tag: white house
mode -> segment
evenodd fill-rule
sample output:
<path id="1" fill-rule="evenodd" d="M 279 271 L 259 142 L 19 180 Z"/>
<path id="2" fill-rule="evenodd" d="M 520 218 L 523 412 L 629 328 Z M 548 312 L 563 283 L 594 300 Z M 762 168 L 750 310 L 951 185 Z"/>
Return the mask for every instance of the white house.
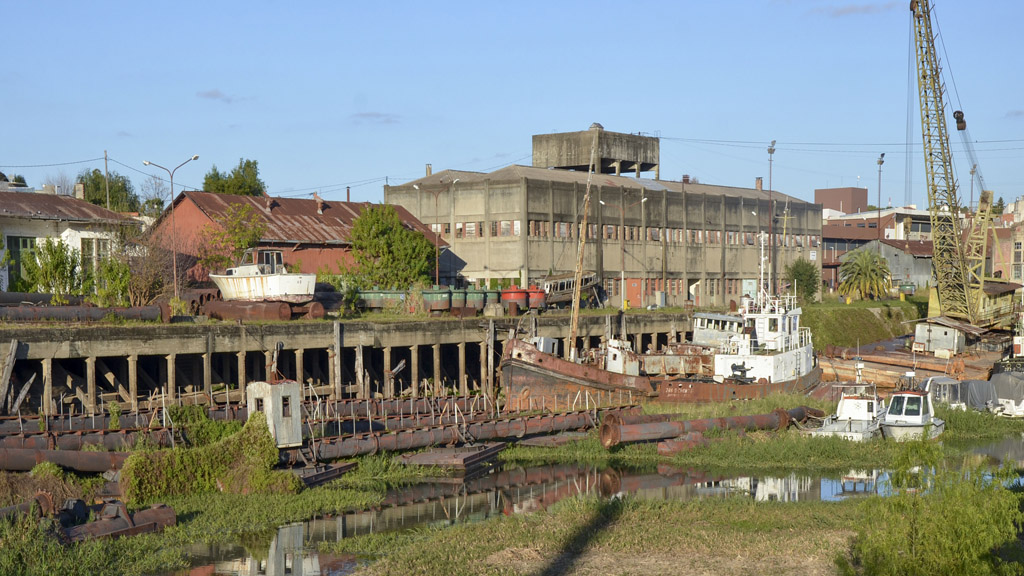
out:
<path id="1" fill-rule="evenodd" d="M 120 228 L 139 225 L 133 219 L 74 197 L 34 191 L 12 191 L 8 188 L 0 191 L 0 238 L 3 242 L 0 252 L 0 291 L 7 291 L 11 285 L 21 274 L 24 256 L 47 238 L 63 240 L 68 246 L 80 251 L 84 261 L 94 264 L 110 252 L 111 243 Z"/>

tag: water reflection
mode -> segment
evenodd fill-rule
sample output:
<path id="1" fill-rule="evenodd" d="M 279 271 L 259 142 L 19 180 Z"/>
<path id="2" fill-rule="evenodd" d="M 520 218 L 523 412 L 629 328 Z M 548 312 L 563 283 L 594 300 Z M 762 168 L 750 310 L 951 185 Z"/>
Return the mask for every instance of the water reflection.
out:
<path id="1" fill-rule="evenodd" d="M 888 475 L 885 471 L 851 470 L 843 474 L 821 475 L 794 473 L 779 475 L 720 475 L 662 465 L 652 470 L 627 470 L 571 464 L 562 464 L 523 468 L 497 469 L 478 477 L 425 483 L 390 491 L 377 508 L 283 526 L 269 537 L 226 546 L 196 546 L 191 550 L 198 566 L 187 574 L 234 574 L 250 576 L 287 574 L 336 576 L 350 573 L 360 566 L 360 560 L 351 556 L 332 556 L 316 553 L 319 542 L 334 542 L 369 534 L 481 521 L 491 517 L 541 511 L 564 499 L 580 495 L 610 498 L 629 496 L 643 499 L 684 501 L 699 498 L 738 496 L 761 502 L 833 501 L 889 493 Z M 1003 463 L 1020 467 L 1024 464 L 1024 438 L 1016 437 L 970 448 L 967 458 L 996 467 Z"/>

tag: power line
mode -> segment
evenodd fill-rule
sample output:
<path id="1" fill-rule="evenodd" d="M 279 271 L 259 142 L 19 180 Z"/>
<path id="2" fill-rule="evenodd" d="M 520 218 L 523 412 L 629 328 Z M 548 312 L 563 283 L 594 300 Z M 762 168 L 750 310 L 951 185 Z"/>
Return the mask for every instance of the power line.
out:
<path id="1" fill-rule="evenodd" d="M 103 160 L 103 157 L 93 158 L 93 159 L 46 164 L 24 165 L 0 165 L 0 168 L 12 168 L 16 169 L 33 168 L 42 168 L 63 166 L 88 163 L 95 162 Z"/>

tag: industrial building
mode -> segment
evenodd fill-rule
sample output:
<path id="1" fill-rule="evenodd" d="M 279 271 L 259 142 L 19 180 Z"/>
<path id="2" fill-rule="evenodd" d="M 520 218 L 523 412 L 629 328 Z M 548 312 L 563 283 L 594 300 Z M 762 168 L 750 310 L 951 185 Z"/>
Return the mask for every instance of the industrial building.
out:
<path id="1" fill-rule="evenodd" d="M 427 175 L 402 185 L 385 187 L 385 202 L 405 208 L 449 244 L 455 266 L 441 270 L 442 283 L 539 285 L 546 277 L 575 271 L 587 187 L 592 195 L 586 217 L 587 239 L 582 269 L 598 273 L 608 304 L 619 306 L 625 297 L 631 306 L 666 305 L 728 306 L 757 291 L 763 251 L 766 284 L 771 270 L 777 285 L 787 266 L 801 257 L 821 267 L 822 206 L 766 189 L 761 178 L 753 178 L 754 188 L 741 188 L 700 183 L 684 175 L 679 181 L 660 180 L 659 138 L 608 132 L 596 123 L 588 131 L 533 136 L 533 166 L 512 165 L 490 173 L 447 170 Z M 591 157 L 598 169 L 590 176 Z M 653 170 L 654 179 L 640 177 Z"/>

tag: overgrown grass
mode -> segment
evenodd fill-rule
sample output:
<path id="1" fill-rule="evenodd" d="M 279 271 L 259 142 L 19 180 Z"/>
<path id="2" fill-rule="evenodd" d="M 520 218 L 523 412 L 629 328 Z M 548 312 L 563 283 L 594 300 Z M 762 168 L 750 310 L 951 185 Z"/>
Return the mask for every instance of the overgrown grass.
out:
<path id="1" fill-rule="evenodd" d="M 69 576 L 116 576 L 138 574 L 150 574 L 188 567 L 186 556 L 179 550 L 166 547 L 161 535 L 140 535 L 129 538 L 110 540 L 95 540 L 67 546 L 61 545 L 46 522 L 40 522 L 29 516 L 18 516 L 11 519 L 0 520 L 0 574 L 7 576 L 47 576 L 58 574 Z"/>
<path id="2" fill-rule="evenodd" d="M 426 530 L 395 537 L 377 535 L 321 545 L 322 550 L 382 556 L 366 572 L 370 574 L 518 574 L 523 573 L 634 574 L 647 572 L 674 573 L 685 565 L 690 573 L 723 573 L 722 559 L 726 558 L 734 565 L 737 554 L 751 559 L 745 573 L 784 573 L 810 554 L 827 563 L 835 554 L 844 552 L 844 542 L 852 533 L 849 527 L 864 520 L 857 506 L 850 503 L 757 503 L 745 498 L 735 498 L 682 501 L 649 501 L 632 498 L 605 500 L 589 497 L 564 500 L 548 510 L 532 514 L 495 518 L 483 523 L 459 525 L 442 530 Z"/>
<path id="3" fill-rule="evenodd" d="M 509 464 L 521 466 L 533 466 L 568 462 L 601 467 L 622 467 L 634 469 L 654 469 L 660 460 L 655 443 L 623 445 L 621 449 L 609 451 L 602 446 L 596 429 L 583 438 L 557 447 L 533 447 L 514 444 L 500 453 L 500 460 Z"/>
<path id="4" fill-rule="evenodd" d="M 821 410 L 827 413 L 834 411 L 836 407 L 836 402 L 822 400 L 799 394 L 772 394 L 764 398 L 738 401 L 701 403 L 703 404 L 663 402 L 647 402 L 642 405 L 644 413 L 653 414 L 676 413 L 684 415 L 685 419 L 698 419 L 744 415 L 767 414 L 778 408 L 789 409 L 801 406 L 805 406 Z"/>
<path id="5" fill-rule="evenodd" d="M 934 443 L 913 442 L 902 445 L 901 460 L 892 477 L 893 494 L 885 497 L 872 497 L 863 504 L 865 515 L 875 521 L 861 525 L 854 547 L 854 561 L 866 574 L 889 575 L 969 575 L 1022 573 L 1022 565 L 1005 565 L 994 553 L 1000 548 L 1013 544 L 1020 548 L 1017 535 L 1024 519 L 1021 509 L 1021 495 L 1005 487 L 1017 474 L 1005 468 L 994 470 L 980 466 L 946 468 L 941 461 L 941 450 Z"/>
<path id="6" fill-rule="evenodd" d="M 938 403 L 935 407 L 936 416 L 945 420 L 946 426 L 942 436 L 943 440 L 956 441 L 990 439 L 997 439 L 1024 434 L 1024 419 L 1007 418 L 975 410 L 955 410 Z"/>
<path id="7" fill-rule="evenodd" d="M 247 493 L 297 492 L 300 483 L 293 474 L 273 469 L 278 463 L 278 451 L 262 414 L 254 413 L 239 433 L 203 447 L 134 453 L 127 459 L 121 472 L 121 486 L 126 501 L 135 504 L 172 495 L 189 494 L 201 494 L 219 491 L 227 491 Z"/>
<path id="8" fill-rule="evenodd" d="M 192 446 L 197 447 L 206 446 L 232 436 L 242 429 L 243 423 L 239 421 L 214 421 L 209 418 L 206 406 L 198 405 L 172 406 L 167 409 L 168 415 L 175 426 L 179 426 L 185 429 L 189 440 Z"/>

